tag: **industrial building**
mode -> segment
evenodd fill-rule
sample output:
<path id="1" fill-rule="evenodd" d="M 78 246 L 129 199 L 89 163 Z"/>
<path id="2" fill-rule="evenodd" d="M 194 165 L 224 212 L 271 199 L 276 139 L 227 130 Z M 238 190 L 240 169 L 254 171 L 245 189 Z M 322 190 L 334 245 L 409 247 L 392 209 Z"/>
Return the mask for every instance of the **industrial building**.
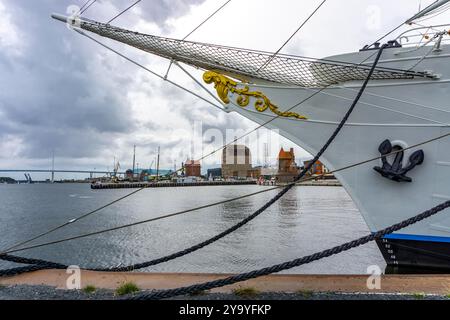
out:
<path id="1" fill-rule="evenodd" d="M 213 179 L 222 177 L 222 168 L 214 168 L 212 169 L 208 169 L 207 172 L 207 178 L 213 178 Z"/>
<path id="2" fill-rule="evenodd" d="M 225 178 L 244 178 L 251 177 L 252 170 L 250 149 L 243 145 L 230 145 L 223 149 L 222 158 L 222 176 Z"/>

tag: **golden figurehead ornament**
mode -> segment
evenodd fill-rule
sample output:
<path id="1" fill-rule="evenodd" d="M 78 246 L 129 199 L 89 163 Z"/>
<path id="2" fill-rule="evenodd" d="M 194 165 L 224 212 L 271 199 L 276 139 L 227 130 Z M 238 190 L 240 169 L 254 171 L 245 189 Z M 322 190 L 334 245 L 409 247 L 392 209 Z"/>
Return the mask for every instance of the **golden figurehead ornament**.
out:
<path id="1" fill-rule="evenodd" d="M 251 96 L 256 99 L 254 105 L 255 109 L 260 112 L 264 112 L 265 110 L 270 109 L 275 114 L 280 117 L 290 117 L 300 119 L 308 119 L 304 116 L 290 111 L 283 112 L 279 110 L 277 106 L 272 103 L 269 98 L 259 91 L 250 91 L 248 85 L 241 89 L 237 87 L 238 83 L 235 81 L 221 74 L 211 71 L 206 71 L 203 76 L 204 82 L 208 84 L 214 83 L 215 88 L 220 99 L 226 104 L 230 103 L 229 93 L 237 94 L 238 96 L 236 100 L 237 105 L 243 108 L 247 107 L 250 103 Z"/>

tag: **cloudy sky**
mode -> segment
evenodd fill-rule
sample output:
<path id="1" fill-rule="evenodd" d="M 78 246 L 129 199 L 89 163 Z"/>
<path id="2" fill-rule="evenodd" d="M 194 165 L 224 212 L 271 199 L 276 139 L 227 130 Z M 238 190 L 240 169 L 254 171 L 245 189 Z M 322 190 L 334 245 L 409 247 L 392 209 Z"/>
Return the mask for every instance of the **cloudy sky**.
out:
<path id="1" fill-rule="evenodd" d="M 17 168 L 50 168 L 52 150 L 56 156 L 56 167 L 60 169 L 111 169 L 114 157 L 120 160 L 123 170 L 131 166 L 133 145 L 137 144 L 137 161 L 141 167 L 149 167 L 159 145 L 162 151 L 162 167 L 170 168 L 189 157 L 200 158 L 202 151 L 192 154 L 192 139 L 215 140 L 192 135 L 194 124 L 201 124 L 203 130 L 214 129 L 223 132 L 231 129 L 250 130 L 257 125 L 236 114 L 227 114 L 151 75 L 67 28 L 64 24 L 51 19 L 50 14 L 54 12 L 65 14 L 71 5 L 82 5 L 85 0 L 0 0 L 0 169 Z M 425 6 L 433 1 L 401 0 L 329 0 L 320 11 L 282 52 L 317 57 L 358 50 L 415 13 L 420 5 Z M 221 12 L 191 36 L 189 40 L 272 51 L 276 51 L 320 1 L 302 0 L 232 0 Z M 138 31 L 181 39 L 225 1 L 213 0 L 143 0 L 140 4 L 115 21 L 116 25 Z M 98 0 L 84 15 L 104 23 L 135 0 Z M 110 41 L 101 40 L 163 75 L 169 62 Z M 171 68 L 170 78 L 204 95 L 181 71 Z M 216 155 L 204 161 L 204 168 L 213 167 L 221 162 Z M 203 153 L 221 145 L 224 141 L 205 143 Z M 263 162 L 260 151 L 252 150 L 254 165 Z M 281 145 L 287 148 L 294 146 L 292 142 L 281 138 Z M 309 157 L 301 149 L 295 146 L 299 158 Z M 270 157 L 275 157 L 276 150 L 271 150 Z"/>

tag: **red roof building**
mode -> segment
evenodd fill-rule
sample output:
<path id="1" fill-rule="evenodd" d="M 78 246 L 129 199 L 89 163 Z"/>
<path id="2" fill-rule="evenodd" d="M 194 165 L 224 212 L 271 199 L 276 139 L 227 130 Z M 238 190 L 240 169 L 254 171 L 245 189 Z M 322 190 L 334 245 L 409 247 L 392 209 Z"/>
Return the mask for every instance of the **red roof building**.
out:
<path id="1" fill-rule="evenodd" d="M 299 173 L 299 169 L 295 162 L 294 150 L 292 147 L 289 151 L 285 151 L 282 147 L 278 155 L 279 167 L 278 165 L 277 182 L 292 182 Z"/>

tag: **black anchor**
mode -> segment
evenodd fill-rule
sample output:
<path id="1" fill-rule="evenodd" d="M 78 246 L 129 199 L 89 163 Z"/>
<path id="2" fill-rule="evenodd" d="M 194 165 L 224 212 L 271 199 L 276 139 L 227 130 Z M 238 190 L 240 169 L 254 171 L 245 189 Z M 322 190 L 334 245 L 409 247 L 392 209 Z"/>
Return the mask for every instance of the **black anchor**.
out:
<path id="1" fill-rule="evenodd" d="M 411 178 L 406 176 L 406 174 L 415 167 L 422 164 L 424 160 L 424 154 L 423 150 L 420 150 L 413 152 L 409 158 L 409 163 L 404 169 L 402 163 L 404 155 L 404 151 L 403 150 L 396 153 L 392 164 L 388 163 L 387 156 L 388 154 L 392 153 L 393 149 L 391 141 L 387 139 L 381 143 L 378 149 L 382 156 L 381 158 L 382 162 L 382 167 L 374 167 L 373 169 L 378 172 L 384 177 L 391 180 L 398 182 L 412 182 Z"/>

